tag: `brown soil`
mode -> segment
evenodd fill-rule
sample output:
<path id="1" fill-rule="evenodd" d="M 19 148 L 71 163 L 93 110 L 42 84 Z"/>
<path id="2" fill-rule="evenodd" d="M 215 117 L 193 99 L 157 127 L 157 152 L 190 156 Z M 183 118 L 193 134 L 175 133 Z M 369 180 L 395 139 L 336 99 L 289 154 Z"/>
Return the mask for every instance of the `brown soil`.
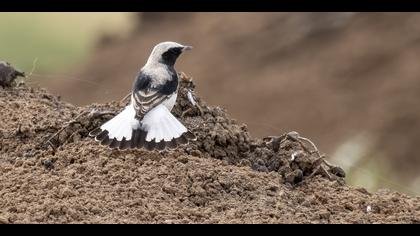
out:
<path id="1" fill-rule="evenodd" d="M 88 132 L 111 117 L 110 113 L 118 112 L 125 105 L 115 102 L 77 107 L 61 101 L 44 90 L 22 86 L 0 90 L 0 104 L 2 108 L 0 128 L 0 223 L 374 223 L 420 223 L 420 197 L 409 197 L 403 194 L 387 191 L 370 193 L 365 190 L 347 186 L 341 178 L 344 174 L 339 167 L 328 168 L 313 147 L 299 139 L 295 134 L 282 136 L 278 142 L 251 138 L 246 126 L 233 120 L 220 107 L 209 107 L 194 93 L 194 83 L 183 74 L 179 101 L 173 113 L 178 116 L 191 107 L 193 109 L 180 120 L 199 137 L 197 141 L 173 151 L 149 152 L 142 150 L 114 150 L 99 145 L 87 136 Z M 186 92 L 190 90 L 200 105 L 203 114 L 186 99 Z M 297 153 L 296 158 L 291 161 L 291 155 Z M 63 127 L 57 136 L 52 136 Z"/>
<path id="2" fill-rule="evenodd" d="M 138 70 L 145 62 L 152 47 L 161 40 L 173 40 L 193 45 L 195 50 L 183 56 L 176 66 L 195 77 L 199 93 L 210 104 L 216 104 L 227 108 L 230 114 L 247 124 L 253 135 L 259 137 L 295 130 L 313 139 L 322 150 L 331 154 L 342 144 L 361 134 L 369 134 L 373 146 L 360 165 L 369 162 L 383 162 L 386 157 L 390 162 L 390 170 L 400 173 L 399 184 L 406 186 L 417 177 L 420 164 L 417 145 L 420 135 L 419 84 L 420 36 L 420 13 L 220 13 L 149 13 L 139 16 L 139 28 L 130 38 L 120 41 L 104 40 L 93 55 L 91 61 L 84 66 L 81 73 L 70 71 L 66 73 L 86 82 L 65 77 L 46 81 L 44 85 L 74 104 L 87 104 L 98 101 L 104 102 L 124 96 Z"/>

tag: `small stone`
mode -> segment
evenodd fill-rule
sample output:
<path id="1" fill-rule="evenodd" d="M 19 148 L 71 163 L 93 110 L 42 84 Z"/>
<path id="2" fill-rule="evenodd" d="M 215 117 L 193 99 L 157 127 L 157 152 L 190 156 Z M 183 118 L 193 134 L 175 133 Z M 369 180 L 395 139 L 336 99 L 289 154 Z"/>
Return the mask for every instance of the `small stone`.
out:
<path id="1" fill-rule="evenodd" d="M 304 203 L 303 201 L 301 205 L 305 207 L 310 207 L 311 205 L 311 204 L 310 200 L 305 200 Z"/>
<path id="2" fill-rule="evenodd" d="M 344 178 L 345 178 L 346 175 L 344 171 L 341 167 L 335 166 L 336 167 L 332 167 L 330 170 L 331 173 L 339 177 Z"/>
<path id="3" fill-rule="evenodd" d="M 271 192 L 276 192 L 278 190 L 278 186 L 273 185 L 269 187 L 268 190 L 273 191 Z"/>
<path id="4" fill-rule="evenodd" d="M 295 184 L 301 181 L 302 181 L 303 177 L 303 172 L 299 169 L 294 170 L 293 172 L 286 174 L 285 179 L 286 182 L 293 184 Z"/>
<path id="5" fill-rule="evenodd" d="M 198 157 L 202 156 L 202 153 L 198 150 L 192 150 L 190 153 L 190 155 Z"/>
<path id="6" fill-rule="evenodd" d="M 327 220 L 329 219 L 331 214 L 330 213 L 328 210 L 321 210 L 319 213 L 319 215 L 321 219 L 325 219 Z"/>
<path id="7" fill-rule="evenodd" d="M 168 184 L 164 184 L 164 187 L 163 185 L 162 190 L 166 193 L 170 194 L 174 194 L 176 193 L 176 189 Z"/>
<path id="8" fill-rule="evenodd" d="M 9 224 L 10 223 L 8 219 L 6 217 L 2 216 L 0 216 L 0 224 Z"/>
<path id="9" fill-rule="evenodd" d="M 19 167 L 23 165 L 23 160 L 19 160 L 21 159 L 17 160 L 16 160 L 14 165 L 16 166 L 14 167 Z"/>
<path id="10" fill-rule="evenodd" d="M 239 166 L 251 166 L 252 165 L 250 161 L 247 159 L 242 159 L 241 161 L 240 159 Z"/>
<path id="11" fill-rule="evenodd" d="M 37 153 L 33 150 L 29 150 L 25 152 L 24 151 L 23 157 L 27 158 L 32 157 Z"/>
<path id="12" fill-rule="evenodd" d="M 355 210 L 354 209 L 354 207 L 349 203 L 345 203 L 344 206 L 345 209 L 351 211 Z"/>
<path id="13" fill-rule="evenodd" d="M 180 156 L 176 159 L 178 159 L 178 161 L 184 164 L 186 164 L 188 161 L 188 157 L 184 156 Z"/>
<path id="14" fill-rule="evenodd" d="M 50 159 L 45 159 L 47 160 L 42 160 L 41 162 L 44 167 L 45 165 L 45 168 L 49 169 L 49 170 L 53 168 L 54 168 L 53 163 Z"/>
<path id="15" fill-rule="evenodd" d="M 66 198 L 75 196 L 74 192 L 68 188 L 67 187 L 62 190 L 62 194 L 63 198 Z"/>

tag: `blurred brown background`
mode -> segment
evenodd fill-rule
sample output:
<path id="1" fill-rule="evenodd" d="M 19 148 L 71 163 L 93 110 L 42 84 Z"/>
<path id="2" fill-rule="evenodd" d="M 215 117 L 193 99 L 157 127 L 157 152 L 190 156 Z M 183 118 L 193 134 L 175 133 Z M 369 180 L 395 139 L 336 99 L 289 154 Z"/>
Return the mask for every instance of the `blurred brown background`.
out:
<path id="1" fill-rule="evenodd" d="M 120 99 L 128 93 L 137 72 L 145 62 L 153 46 L 162 41 L 174 41 L 194 46 L 194 50 L 182 55 L 176 66 L 178 70 L 193 76 L 199 94 L 210 104 L 225 107 L 231 115 L 239 121 L 247 124 L 254 136 L 278 135 L 293 130 L 314 141 L 331 161 L 344 167 L 348 174 L 348 182 L 371 189 L 386 187 L 412 194 L 420 195 L 420 157 L 417 151 L 420 134 L 420 13 L 136 13 L 129 16 L 130 30 L 123 34 L 117 31 L 100 33 L 91 51 L 84 61 L 49 75 L 58 79 L 45 79 L 41 72 L 32 78 L 32 82 L 46 87 L 66 100 L 79 105 Z M 44 71 L 44 76 L 52 72 Z"/>

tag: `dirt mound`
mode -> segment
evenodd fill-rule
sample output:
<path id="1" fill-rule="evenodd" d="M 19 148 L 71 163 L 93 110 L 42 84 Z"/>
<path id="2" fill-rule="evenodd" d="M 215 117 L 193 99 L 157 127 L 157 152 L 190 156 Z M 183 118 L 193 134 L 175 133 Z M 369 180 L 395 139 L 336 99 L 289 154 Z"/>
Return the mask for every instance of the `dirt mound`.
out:
<path id="1" fill-rule="evenodd" d="M 44 90 L 22 86 L 0 90 L 0 104 L 2 108 L 0 127 L 0 223 L 154 223 L 216 223 L 239 222 L 256 223 L 263 222 L 300 223 L 304 222 L 319 223 L 369 223 L 373 222 L 400 223 L 420 223 L 420 199 L 397 193 L 383 192 L 372 194 L 363 189 L 356 189 L 345 185 L 341 177 L 345 175 L 340 168 L 328 165 L 311 142 L 294 133 L 262 140 L 252 138 L 247 131 L 246 125 L 239 124 L 218 107 L 209 107 L 194 93 L 194 85 L 188 76 L 182 75 L 179 101 L 173 112 L 191 130 L 197 135 L 198 140 L 190 145 L 172 151 L 152 152 L 141 150 L 114 150 L 99 145 L 87 136 L 88 132 L 111 117 L 125 105 L 122 101 L 78 107 L 61 101 Z M 191 97 L 199 105 L 194 107 Z"/>
<path id="2" fill-rule="evenodd" d="M 139 27 L 132 37 L 124 40 L 109 40 L 98 46 L 90 62 L 78 73 L 73 70 L 65 73 L 86 82 L 65 78 L 45 81 L 43 85 L 75 104 L 88 104 L 94 101 L 104 102 L 124 96 L 139 68 L 146 60 L 151 48 L 160 41 L 172 40 L 194 45 L 194 51 L 180 60 L 177 66 L 197 78 L 198 91 L 209 104 L 216 104 L 227 108 L 230 114 L 247 124 L 253 135 L 261 137 L 275 133 L 296 130 L 313 139 L 321 149 L 331 154 L 348 145 L 359 145 L 368 149 L 358 163 L 353 163 L 356 158 L 345 159 L 338 155 L 343 164 L 348 164 L 349 174 L 351 165 L 361 166 L 367 169 L 379 162 L 389 163 L 381 173 L 402 186 L 408 186 L 416 178 L 420 164 L 417 146 L 420 130 L 418 102 L 420 98 L 418 77 L 420 73 L 418 64 L 420 52 L 419 27 L 420 14 L 415 13 L 214 13 L 139 13 Z M 369 137 L 369 145 L 360 144 L 358 136 Z"/>

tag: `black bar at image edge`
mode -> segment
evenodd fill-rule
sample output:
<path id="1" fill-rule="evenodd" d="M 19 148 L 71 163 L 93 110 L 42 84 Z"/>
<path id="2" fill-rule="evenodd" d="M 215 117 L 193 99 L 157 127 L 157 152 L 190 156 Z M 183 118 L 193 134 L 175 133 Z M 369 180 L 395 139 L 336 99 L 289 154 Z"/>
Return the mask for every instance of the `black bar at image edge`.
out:
<path id="1" fill-rule="evenodd" d="M 39 0 L 35 1 L 21 0 L 10 0 L 0 2 L 0 9 L 3 11 L 47 11 L 58 11 L 62 12 L 75 11 L 96 11 L 94 12 L 105 11 L 111 12 L 124 11 L 130 12 L 139 11 L 158 11 L 187 12 L 192 11 L 207 12 L 215 12 L 213 11 L 226 12 L 268 11 L 372 11 L 413 11 L 420 10 L 420 3 L 413 1 L 382 0 L 382 1 L 375 0 L 355 1 L 338 1 L 326 0 L 322 1 L 298 0 L 224 0 L 171 0 L 147 0 L 83 0 Z"/>

